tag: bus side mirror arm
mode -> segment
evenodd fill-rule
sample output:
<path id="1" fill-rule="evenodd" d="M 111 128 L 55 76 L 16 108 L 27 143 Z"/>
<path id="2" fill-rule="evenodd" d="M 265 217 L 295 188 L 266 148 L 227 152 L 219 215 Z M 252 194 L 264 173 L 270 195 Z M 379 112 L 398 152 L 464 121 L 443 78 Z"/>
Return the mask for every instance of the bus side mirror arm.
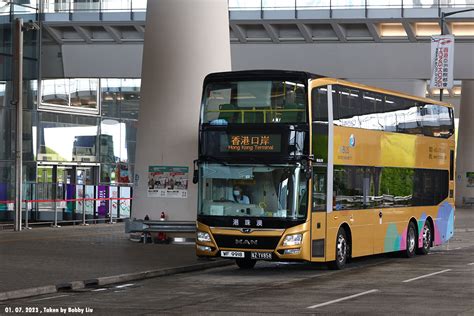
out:
<path id="1" fill-rule="evenodd" d="M 193 183 L 196 184 L 199 182 L 199 172 L 197 166 L 198 160 L 194 160 L 193 163 L 194 168 L 193 173 Z"/>

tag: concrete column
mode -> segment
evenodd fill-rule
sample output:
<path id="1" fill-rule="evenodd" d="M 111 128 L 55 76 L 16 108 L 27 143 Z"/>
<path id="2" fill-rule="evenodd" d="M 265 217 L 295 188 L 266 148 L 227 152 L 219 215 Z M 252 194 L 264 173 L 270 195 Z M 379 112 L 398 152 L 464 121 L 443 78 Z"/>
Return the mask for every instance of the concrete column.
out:
<path id="1" fill-rule="evenodd" d="M 196 219 L 197 195 L 197 186 L 192 183 L 193 160 L 198 157 L 198 127 L 203 79 L 209 72 L 228 71 L 231 67 L 228 10 L 226 0 L 158 0 L 148 2 L 143 57 L 141 98 L 137 140 L 137 155 L 136 174 L 139 178 L 134 193 L 132 217 L 142 218 L 147 214 L 153 219 L 158 219 L 163 210 L 170 220 L 192 220 Z M 148 166 L 185 166 L 189 167 L 188 182 L 188 197 L 182 198 L 148 197 Z"/>
<path id="2" fill-rule="evenodd" d="M 467 172 L 474 172 L 474 99 L 474 80 L 462 80 L 462 90 L 459 120 L 457 148 L 456 177 L 456 205 L 460 207 L 463 205 L 466 198 L 474 199 L 474 183 L 469 184 L 466 175 Z"/>
<path id="3" fill-rule="evenodd" d="M 362 79 L 352 78 L 346 80 L 377 87 L 392 90 L 398 91 L 412 95 L 423 97 L 427 96 L 426 95 L 426 81 L 422 80 L 410 79 Z"/>

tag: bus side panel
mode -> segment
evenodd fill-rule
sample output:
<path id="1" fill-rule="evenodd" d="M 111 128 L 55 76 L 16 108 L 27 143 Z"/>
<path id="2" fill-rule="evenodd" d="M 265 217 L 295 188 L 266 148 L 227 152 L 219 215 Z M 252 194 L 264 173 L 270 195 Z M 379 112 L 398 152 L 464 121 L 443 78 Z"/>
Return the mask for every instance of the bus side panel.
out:
<path id="1" fill-rule="evenodd" d="M 383 217 L 376 216 L 374 243 L 374 253 L 380 253 L 406 250 L 406 238 L 408 225 L 411 218 L 415 219 L 417 223 L 418 239 L 418 246 L 421 247 L 423 242 L 423 228 L 427 219 L 431 218 L 433 222 L 432 233 L 434 236 L 433 245 L 439 245 L 444 243 L 453 236 L 454 228 L 454 209 L 453 205 L 445 201 L 438 206 L 400 208 L 382 209 Z"/>
<path id="2" fill-rule="evenodd" d="M 326 212 L 312 212 L 311 217 L 311 262 L 322 262 L 326 261 L 325 249 L 327 248 L 326 241 L 326 228 L 327 230 L 326 221 Z"/>
<path id="3" fill-rule="evenodd" d="M 338 230 L 344 224 L 348 224 L 350 231 L 350 236 L 346 236 L 351 239 L 351 253 L 352 257 L 364 256 L 373 254 L 373 240 L 374 236 L 373 223 L 374 210 L 370 209 L 366 210 L 353 210 L 339 211 L 335 210 L 328 215 L 328 243 L 327 247 L 329 251 L 333 253 L 331 260 L 334 260 L 335 252 L 335 242 Z"/>

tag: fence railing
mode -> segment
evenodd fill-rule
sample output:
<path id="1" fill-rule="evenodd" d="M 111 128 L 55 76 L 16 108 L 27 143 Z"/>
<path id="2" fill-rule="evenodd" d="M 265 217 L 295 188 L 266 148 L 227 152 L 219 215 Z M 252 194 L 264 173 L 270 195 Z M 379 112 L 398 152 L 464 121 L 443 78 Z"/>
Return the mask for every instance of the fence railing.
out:
<path id="1" fill-rule="evenodd" d="M 350 1 L 344 0 L 228 0 L 230 11 L 255 10 L 317 10 L 360 9 L 376 9 L 403 9 L 401 8 L 409 9 L 418 8 L 425 9 L 462 8 L 474 6 L 474 0 L 434 0 L 430 1 L 410 0 L 354 0 Z"/>
<path id="2" fill-rule="evenodd" d="M 56 227 L 61 223 L 80 223 L 85 224 L 89 222 L 112 222 L 115 220 L 129 218 L 131 213 L 132 205 L 133 188 L 129 186 L 102 185 L 65 184 L 63 183 L 32 183 L 23 185 L 23 201 L 22 206 L 23 216 L 23 225 L 25 226 L 49 223 Z M 13 221 L 14 217 L 15 200 L 6 198 L 8 191 L 5 185 L 0 193 L 0 225 Z"/>

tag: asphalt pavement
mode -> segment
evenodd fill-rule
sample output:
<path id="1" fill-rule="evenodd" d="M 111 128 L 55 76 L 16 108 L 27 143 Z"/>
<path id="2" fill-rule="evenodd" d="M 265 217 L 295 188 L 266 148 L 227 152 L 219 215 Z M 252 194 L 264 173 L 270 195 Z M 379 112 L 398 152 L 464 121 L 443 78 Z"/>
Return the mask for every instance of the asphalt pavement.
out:
<path id="1" fill-rule="evenodd" d="M 147 244 L 132 242 L 124 231 L 124 224 L 102 224 L 87 226 L 69 226 L 58 228 L 37 228 L 20 232 L 0 231 L 0 301 L 10 299 L 52 293 L 64 290 L 78 290 L 89 287 L 100 286 L 122 282 L 197 270 L 232 264 L 231 261 L 223 260 L 203 261 L 196 258 L 193 244 Z M 462 234 L 474 232 L 474 209 L 457 209 L 455 221 L 455 234 L 451 242 L 439 249 L 447 250 L 471 245 L 469 239 L 461 238 Z"/>

